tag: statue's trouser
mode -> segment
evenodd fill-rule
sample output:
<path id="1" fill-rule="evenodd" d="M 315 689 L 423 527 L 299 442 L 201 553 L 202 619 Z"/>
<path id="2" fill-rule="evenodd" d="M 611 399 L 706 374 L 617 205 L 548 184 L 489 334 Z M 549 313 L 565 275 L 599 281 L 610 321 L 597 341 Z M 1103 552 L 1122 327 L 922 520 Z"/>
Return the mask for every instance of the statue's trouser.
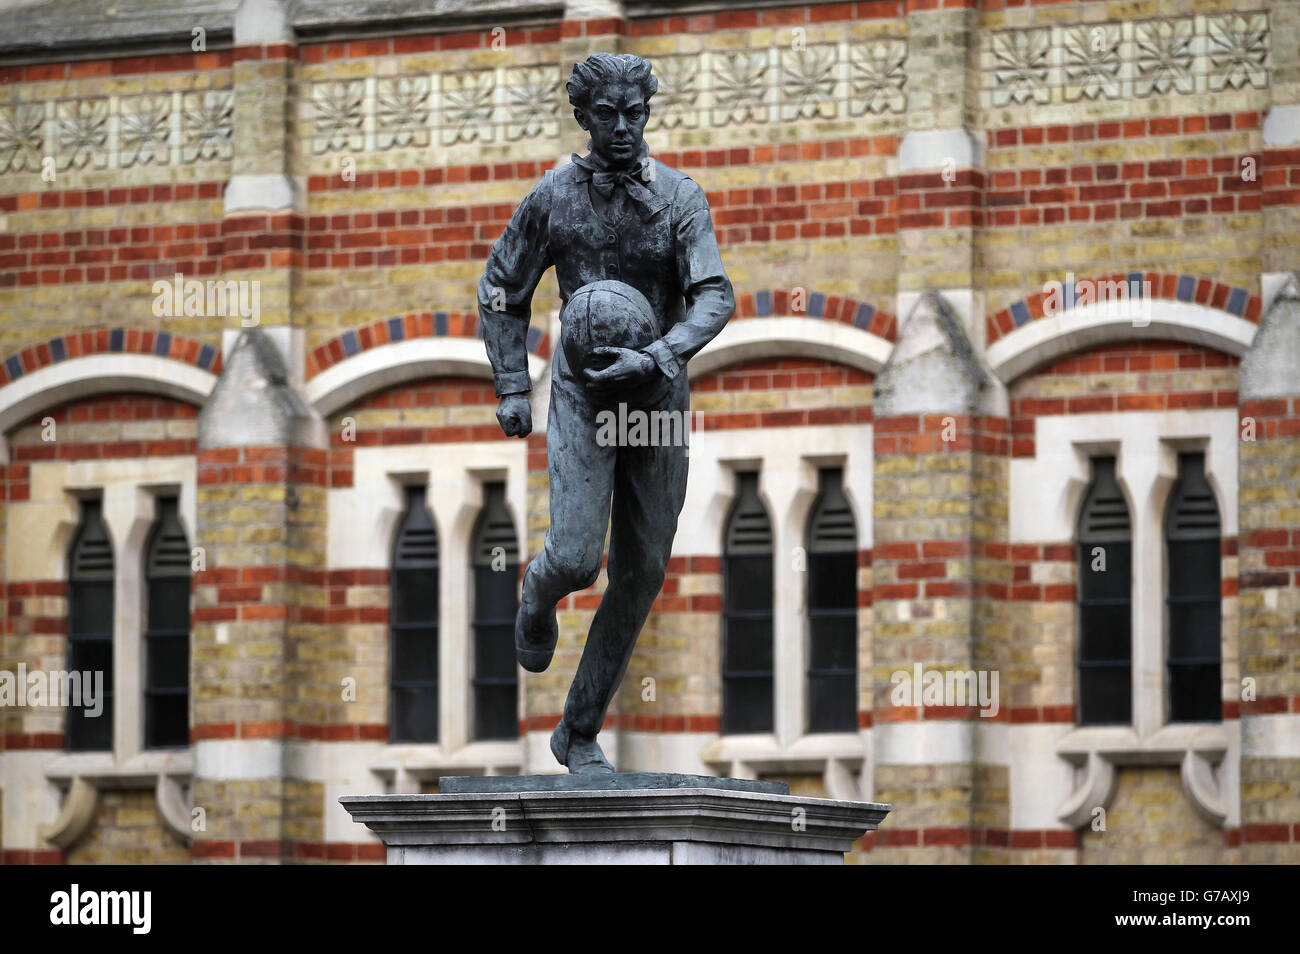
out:
<path id="1" fill-rule="evenodd" d="M 649 419 L 641 431 L 647 445 L 631 446 L 618 427 L 619 407 L 611 407 L 616 426 L 601 430 L 598 413 L 606 408 L 593 404 L 569 370 L 561 349 L 557 349 L 552 382 L 547 438 L 551 520 L 542 553 L 529 564 L 523 586 L 523 602 L 548 610 L 567 594 L 591 586 L 599 575 L 606 529 L 610 528 L 608 585 L 596 612 L 562 717 L 572 735 L 594 738 L 624 675 L 637 638 L 662 585 L 686 489 L 689 429 L 689 386 L 684 373 L 677 376 L 664 398 L 642 409 Z M 675 412 L 651 427 L 651 411 Z M 670 441 L 649 447 L 653 430 Z"/>

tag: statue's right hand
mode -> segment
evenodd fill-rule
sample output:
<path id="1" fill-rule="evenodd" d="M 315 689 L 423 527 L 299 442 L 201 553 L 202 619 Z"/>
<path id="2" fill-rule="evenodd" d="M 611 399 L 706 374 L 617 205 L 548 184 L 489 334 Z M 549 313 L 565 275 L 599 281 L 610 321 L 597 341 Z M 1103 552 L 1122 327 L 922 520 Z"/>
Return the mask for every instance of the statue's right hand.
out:
<path id="1" fill-rule="evenodd" d="M 522 438 L 528 436 L 532 429 L 531 406 L 527 393 L 504 394 L 500 399 L 497 414 L 497 418 L 504 433 L 509 436 Z"/>

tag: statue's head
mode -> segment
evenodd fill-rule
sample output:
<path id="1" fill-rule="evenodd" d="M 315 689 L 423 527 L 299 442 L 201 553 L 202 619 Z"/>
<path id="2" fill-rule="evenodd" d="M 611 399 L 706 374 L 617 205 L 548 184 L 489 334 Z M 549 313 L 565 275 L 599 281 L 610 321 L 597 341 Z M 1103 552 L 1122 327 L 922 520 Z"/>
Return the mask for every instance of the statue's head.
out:
<path id="1" fill-rule="evenodd" d="M 644 129 L 649 116 L 649 101 L 658 88 L 658 82 L 651 72 L 651 64 L 643 58 L 630 54 L 611 54 L 595 53 L 575 66 L 566 87 L 575 118 L 581 127 L 589 133 L 594 151 L 608 162 L 617 165 L 628 165 L 638 156 L 643 140 Z"/>

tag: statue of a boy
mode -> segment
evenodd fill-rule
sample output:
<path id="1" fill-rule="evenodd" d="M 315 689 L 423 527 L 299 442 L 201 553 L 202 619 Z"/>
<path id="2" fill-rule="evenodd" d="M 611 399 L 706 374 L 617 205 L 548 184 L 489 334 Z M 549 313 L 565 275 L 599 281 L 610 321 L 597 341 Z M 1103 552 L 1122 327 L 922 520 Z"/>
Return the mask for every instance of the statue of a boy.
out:
<path id="1" fill-rule="evenodd" d="M 690 421 L 686 362 L 718 334 L 734 311 L 733 289 L 722 265 L 706 197 L 697 182 L 650 157 L 643 136 L 657 82 L 649 62 L 635 55 L 598 53 L 575 65 L 566 87 L 578 124 L 590 134 L 589 154 L 545 175 L 518 208 L 493 248 L 478 289 L 479 314 L 499 400 L 498 419 L 506 435 L 524 437 L 532 431 L 526 345 L 533 292 L 546 269 L 554 265 L 562 302 L 590 283 L 615 279 L 640 291 L 652 308 L 662 336 L 640 349 L 603 347 L 604 369 L 571 369 L 562 347 L 554 349 L 547 441 L 551 520 L 543 551 L 527 566 L 515 634 L 518 661 L 528 671 L 541 672 L 549 666 L 558 637 L 555 607 L 564 596 L 592 585 L 600 572 L 605 534 L 612 518 L 606 590 L 596 614 L 551 747 L 556 759 L 573 773 L 614 772 L 595 740 L 653 602 L 660 591 L 686 489 L 688 452 L 684 440 L 669 446 L 612 446 L 597 440 L 597 413 L 629 393 L 662 393 L 645 411 L 674 411 L 682 422 Z M 667 388 L 652 387 L 657 377 L 667 381 Z"/>

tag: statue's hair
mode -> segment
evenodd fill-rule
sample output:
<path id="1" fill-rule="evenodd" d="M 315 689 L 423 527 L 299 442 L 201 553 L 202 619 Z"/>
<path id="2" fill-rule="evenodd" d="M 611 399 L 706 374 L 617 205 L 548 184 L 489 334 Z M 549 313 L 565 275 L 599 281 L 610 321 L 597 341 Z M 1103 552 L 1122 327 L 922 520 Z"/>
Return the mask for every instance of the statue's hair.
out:
<path id="1" fill-rule="evenodd" d="M 599 52 L 591 55 L 584 61 L 575 63 L 572 75 L 565 85 L 571 105 L 581 108 L 588 104 L 596 88 L 617 81 L 627 82 L 639 86 L 642 96 L 647 102 L 658 89 L 658 79 L 652 74 L 650 61 L 632 54 L 614 54 Z"/>

